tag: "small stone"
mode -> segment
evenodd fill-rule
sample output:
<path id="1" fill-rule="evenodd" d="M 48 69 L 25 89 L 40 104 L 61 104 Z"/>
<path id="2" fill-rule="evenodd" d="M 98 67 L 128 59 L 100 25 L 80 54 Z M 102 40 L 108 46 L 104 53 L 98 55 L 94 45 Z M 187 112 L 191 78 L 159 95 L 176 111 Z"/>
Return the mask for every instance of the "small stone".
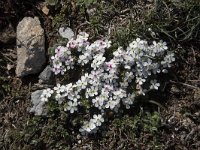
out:
<path id="1" fill-rule="evenodd" d="M 74 37 L 74 33 L 71 28 L 66 27 L 68 28 L 65 29 L 64 27 L 60 27 L 59 29 L 59 33 L 61 37 L 66 38 L 69 40 Z"/>
<path id="2" fill-rule="evenodd" d="M 31 101 L 33 105 L 33 106 L 29 111 L 30 113 L 34 113 L 36 115 L 44 115 L 43 110 L 43 106 L 45 102 L 41 101 L 40 95 L 41 97 L 43 90 L 38 90 L 36 91 L 31 94 Z"/>
<path id="3" fill-rule="evenodd" d="M 13 67 L 14 69 L 14 65 L 10 64 L 7 64 L 7 70 L 10 71 Z"/>
<path id="4" fill-rule="evenodd" d="M 53 73 L 50 66 L 49 65 L 40 73 L 39 78 L 40 79 L 41 79 L 43 83 L 50 83 L 48 84 L 52 83 Z"/>
<path id="5" fill-rule="evenodd" d="M 40 24 L 39 18 L 37 17 L 32 18 L 30 17 L 26 17 L 18 24 L 17 29 L 17 61 L 16 74 L 18 77 L 22 77 L 31 74 L 35 74 L 40 72 L 46 62 L 45 49 L 45 42 L 44 31 Z"/>
<path id="6" fill-rule="evenodd" d="M 78 140 L 78 144 L 81 144 L 82 141 L 80 140 Z"/>
<path id="7" fill-rule="evenodd" d="M 44 7 L 43 5 L 42 12 L 46 15 L 50 14 L 49 13 L 49 10 L 46 5 Z"/>

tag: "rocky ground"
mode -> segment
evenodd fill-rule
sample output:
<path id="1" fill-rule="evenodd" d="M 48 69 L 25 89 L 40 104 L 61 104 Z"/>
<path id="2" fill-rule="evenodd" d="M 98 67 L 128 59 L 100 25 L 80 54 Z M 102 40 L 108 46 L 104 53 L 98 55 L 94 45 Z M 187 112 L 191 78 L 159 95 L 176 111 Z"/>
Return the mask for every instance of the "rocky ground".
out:
<path id="1" fill-rule="evenodd" d="M 136 1 L 120 1 L 116 0 L 106 1 L 73 1 L 68 0 L 62 1 L 40 1 L 6 0 L 0 2 L 0 109 L 0 149 L 6 150 L 11 149 L 22 149 L 26 150 L 33 149 L 124 149 L 156 149 L 177 150 L 181 149 L 188 150 L 200 150 L 200 53 L 199 49 L 200 45 L 200 18 L 199 5 L 188 1 L 178 2 L 166 1 L 162 4 L 158 4 L 153 1 L 138 0 Z M 54 86 L 57 80 L 50 70 L 49 61 L 49 51 L 56 43 L 65 42 L 60 39 L 59 30 L 60 26 L 70 27 L 76 33 L 80 30 L 88 32 L 95 37 L 92 38 L 105 36 L 109 33 L 110 38 L 118 44 L 126 44 L 128 40 L 138 35 L 150 39 L 155 36 L 144 30 L 144 28 L 155 28 L 156 31 L 163 40 L 167 41 L 176 54 L 176 62 L 167 77 L 162 77 L 166 86 L 157 93 L 152 94 L 153 101 L 143 102 L 139 103 L 133 112 L 128 112 L 115 119 L 111 117 L 111 121 L 108 127 L 100 134 L 87 137 L 82 136 L 73 129 L 71 125 L 67 123 L 62 113 L 55 115 L 55 112 L 47 116 L 36 116 L 42 114 L 42 108 L 43 104 L 38 100 L 41 90 L 45 88 Z M 151 16 L 152 11 L 157 11 L 157 16 Z M 180 12 L 188 19 L 179 18 Z"/>

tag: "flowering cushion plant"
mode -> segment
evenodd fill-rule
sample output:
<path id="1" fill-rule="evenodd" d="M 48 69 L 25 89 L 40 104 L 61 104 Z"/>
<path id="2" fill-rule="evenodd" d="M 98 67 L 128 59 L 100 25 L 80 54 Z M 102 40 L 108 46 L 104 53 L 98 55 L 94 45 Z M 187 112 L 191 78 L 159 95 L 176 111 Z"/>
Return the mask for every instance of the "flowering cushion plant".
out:
<path id="1" fill-rule="evenodd" d="M 51 57 L 52 63 L 52 71 L 57 75 L 59 74 L 64 75 L 69 70 L 77 67 L 86 68 L 87 72 L 80 70 L 82 75 L 76 82 L 63 85 L 57 84 L 57 86 L 52 89 L 46 89 L 41 96 L 42 101 L 48 102 L 48 99 L 53 97 L 59 104 L 63 106 L 65 111 L 71 113 L 79 113 L 83 108 L 95 111 L 85 111 L 93 113 L 88 116 L 92 116 L 88 120 L 84 121 L 82 126 L 79 131 L 84 134 L 95 132 L 103 123 L 106 116 L 106 112 L 110 110 L 117 112 L 123 104 L 126 109 L 130 109 L 136 97 L 140 95 L 145 95 L 150 90 L 158 90 L 160 83 L 157 82 L 156 75 L 162 73 L 167 73 L 167 68 L 171 67 L 171 63 L 175 61 L 174 54 L 168 51 L 168 48 L 165 42 L 154 42 L 150 45 L 144 40 L 138 38 L 129 44 L 127 48 L 120 47 L 114 51 L 112 59 L 106 58 L 105 53 L 111 46 L 111 41 L 105 40 L 98 40 L 92 43 L 88 41 L 89 34 L 82 32 L 76 36 L 78 37 L 69 40 L 66 46 L 58 46 L 55 50 L 55 54 Z M 88 107 L 84 106 L 87 101 Z"/>

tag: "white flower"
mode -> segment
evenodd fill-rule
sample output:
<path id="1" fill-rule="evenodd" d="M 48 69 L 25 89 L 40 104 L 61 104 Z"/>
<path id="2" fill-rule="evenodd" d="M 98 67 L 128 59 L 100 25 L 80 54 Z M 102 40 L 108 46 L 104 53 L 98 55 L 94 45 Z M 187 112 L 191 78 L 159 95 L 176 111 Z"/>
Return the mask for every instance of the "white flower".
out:
<path id="1" fill-rule="evenodd" d="M 89 63 L 89 60 L 88 60 L 86 55 L 80 55 L 79 58 L 78 63 L 83 64 L 81 65 L 87 64 L 88 61 Z"/>
<path id="2" fill-rule="evenodd" d="M 145 94 L 147 90 L 142 88 L 140 85 L 139 90 L 137 93 L 140 95 L 146 96 L 145 95 Z"/>
<path id="3" fill-rule="evenodd" d="M 104 121 L 104 117 L 103 119 L 102 115 L 98 114 L 100 115 L 93 115 L 92 123 L 93 121 L 95 125 L 96 123 L 96 126 L 101 126 L 101 125 Z"/>
<path id="4" fill-rule="evenodd" d="M 156 54 L 157 52 L 157 55 L 160 55 L 160 53 L 163 54 L 161 53 L 168 49 L 167 45 L 166 47 L 166 42 L 163 42 L 161 41 L 157 43 L 154 41 L 153 44 L 153 49 Z"/>
<path id="5" fill-rule="evenodd" d="M 73 87 L 72 83 L 70 83 L 64 86 L 64 91 L 63 95 L 66 96 L 73 91 Z"/>
<path id="6" fill-rule="evenodd" d="M 110 48 L 111 47 L 111 43 L 113 42 L 106 40 L 105 41 L 105 46 L 106 48 Z"/>
<path id="7" fill-rule="evenodd" d="M 58 58 L 63 56 L 64 52 L 69 50 L 67 48 L 67 47 L 62 46 L 58 46 L 55 50 L 56 55 Z"/>
<path id="8" fill-rule="evenodd" d="M 91 120 L 88 124 L 88 128 L 86 130 L 90 132 L 91 131 L 96 128 L 96 126 Z"/>
<path id="9" fill-rule="evenodd" d="M 62 104 L 62 103 L 64 100 L 65 96 L 58 93 L 57 93 L 55 97 L 56 101 L 58 101 L 58 104 Z"/>
<path id="10" fill-rule="evenodd" d="M 73 39 L 70 39 L 68 43 L 67 42 L 67 47 L 72 49 L 76 47 L 77 47 L 77 41 Z"/>
<path id="11" fill-rule="evenodd" d="M 53 59 L 53 66 L 56 68 L 60 68 L 62 66 L 62 62 L 58 59 Z"/>
<path id="12" fill-rule="evenodd" d="M 168 51 L 168 48 L 165 42 L 154 42 L 150 45 L 144 40 L 138 38 L 129 44 L 129 46 L 124 50 L 121 46 L 115 51 L 113 53 L 113 58 L 111 58 L 105 54 L 106 48 L 111 47 L 111 41 L 105 40 L 98 40 L 92 43 L 88 42 L 89 35 L 83 31 L 77 35 L 78 38 L 70 39 L 66 46 L 58 46 L 55 50 L 55 55 L 51 57 L 52 63 L 52 71 L 56 74 L 63 74 L 68 70 L 76 66 L 79 66 L 80 70 L 76 70 L 81 73 L 87 71 L 91 72 L 87 73 L 79 78 L 76 82 L 65 85 L 58 84 L 54 87 L 54 91 L 50 89 L 46 89 L 40 97 L 42 101 L 46 102 L 52 95 L 54 93 L 55 98 L 60 105 L 65 99 L 67 104 L 64 108 L 64 110 L 73 113 L 78 110 L 78 105 L 80 105 L 82 99 L 86 99 L 90 105 L 87 112 L 102 112 L 99 115 L 95 114 L 89 121 L 85 121 L 83 125 L 79 131 L 82 133 L 94 133 L 104 121 L 103 114 L 107 109 L 111 109 L 117 113 L 120 107 L 121 101 L 128 110 L 133 103 L 137 95 L 144 95 L 151 89 L 158 89 L 160 85 L 156 80 L 150 80 L 160 73 L 166 73 L 171 64 L 175 61 L 174 54 Z M 90 113 L 85 115 L 91 115 Z"/>
<path id="13" fill-rule="evenodd" d="M 107 98 L 108 100 L 108 95 L 107 95 L 102 94 L 93 99 L 92 100 L 93 105 L 98 108 L 101 109 L 104 104 L 104 103 L 106 100 Z"/>
<path id="14" fill-rule="evenodd" d="M 61 93 L 65 91 L 65 86 L 63 84 L 62 86 L 58 83 L 56 87 L 54 87 L 54 89 L 56 92 L 57 93 Z"/>
<path id="15" fill-rule="evenodd" d="M 43 91 L 43 95 L 44 93 L 46 96 L 47 97 L 51 97 L 52 93 L 53 95 L 53 90 L 52 90 L 49 88 Z"/>
<path id="16" fill-rule="evenodd" d="M 154 89 L 158 90 L 158 89 L 160 85 L 160 83 L 157 83 L 157 80 L 151 80 L 150 82 L 151 84 L 150 89 Z"/>
<path id="17" fill-rule="evenodd" d="M 115 107 L 119 102 L 119 100 L 113 100 L 111 97 L 106 104 L 105 107 L 106 108 L 110 108 L 112 111 Z"/>
<path id="18" fill-rule="evenodd" d="M 123 48 L 121 47 L 120 47 L 115 51 L 114 50 L 113 55 L 116 57 L 120 57 L 121 56 L 123 52 Z"/>
<path id="19" fill-rule="evenodd" d="M 130 107 L 131 104 L 132 106 L 134 99 L 135 101 L 135 94 L 134 93 L 130 94 L 130 92 L 127 97 L 127 98 L 122 99 L 123 103 L 126 107 L 126 109 L 129 109 Z"/>
<path id="20" fill-rule="evenodd" d="M 127 88 L 129 84 L 128 83 L 128 82 L 124 80 L 123 82 L 120 82 L 120 86 L 123 88 Z"/>
<path id="21" fill-rule="evenodd" d="M 158 73 L 160 69 L 159 70 L 160 65 L 156 63 L 153 63 L 150 68 L 152 70 L 153 74 L 157 74 Z"/>
<path id="22" fill-rule="evenodd" d="M 40 95 L 41 101 L 47 102 L 48 101 L 48 97 L 49 99 L 54 92 L 53 93 L 53 89 L 52 91 L 49 87 L 48 89 L 43 90 L 41 97 Z"/>
<path id="23" fill-rule="evenodd" d="M 164 69 L 161 71 L 164 73 L 168 73 L 168 70 Z"/>
<path id="24" fill-rule="evenodd" d="M 77 106 L 79 105 L 77 104 L 79 103 L 70 101 L 66 104 L 68 104 L 66 108 L 63 110 L 67 111 L 67 110 L 71 112 L 69 113 L 73 113 L 78 110 Z"/>
<path id="25" fill-rule="evenodd" d="M 55 98 L 58 102 L 62 97 L 63 96 L 59 93 L 57 93 L 55 97 Z"/>
<path id="26" fill-rule="evenodd" d="M 106 70 L 110 72 L 111 73 L 116 73 L 117 72 L 116 68 L 117 70 L 117 63 L 113 60 L 110 61 L 105 63 L 106 65 Z"/>
<path id="27" fill-rule="evenodd" d="M 67 56 L 63 58 L 63 62 L 65 63 L 67 71 L 68 70 L 73 69 L 74 68 L 73 64 L 74 66 L 74 61 L 73 63 L 74 59 L 70 56 Z"/>
<path id="28" fill-rule="evenodd" d="M 163 66 L 164 67 L 171 67 L 171 63 L 175 61 L 174 54 L 172 53 L 168 53 L 164 58 L 163 62 L 162 60 L 161 63 Z"/>
<path id="29" fill-rule="evenodd" d="M 41 95 L 40 98 L 42 102 L 47 102 L 48 100 L 48 98 L 43 95 Z"/>
<path id="30" fill-rule="evenodd" d="M 91 71 L 90 75 L 89 73 L 89 81 L 88 81 L 91 85 L 95 86 L 99 86 L 98 85 L 100 81 L 100 79 L 103 75 L 103 70 L 100 69 L 96 70 Z"/>
<path id="31" fill-rule="evenodd" d="M 92 121 L 88 121 L 90 122 L 84 122 L 84 124 L 79 131 L 82 132 L 89 132 L 89 133 L 96 128 L 96 126 L 94 122 Z"/>
<path id="32" fill-rule="evenodd" d="M 142 78 L 138 77 L 136 79 L 136 83 L 139 83 L 137 84 L 142 85 L 146 80 Z"/>
<path id="33" fill-rule="evenodd" d="M 86 89 L 86 98 L 91 97 L 92 97 L 98 94 L 98 88 L 93 86 L 91 87 Z"/>
<path id="34" fill-rule="evenodd" d="M 94 59 L 91 64 L 91 67 L 95 70 L 101 66 L 104 62 L 106 58 L 105 57 L 104 58 L 102 54 L 98 54 L 94 56 Z"/>
<path id="35" fill-rule="evenodd" d="M 86 41 L 88 40 L 89 34 L 88 34 L 85 32 L 81 32 L 77 35 L 77 39 L 82 39 Z"/>
<path id="36" fill-rule="evenodd" d="M 80 96 L 77 91 L 73 92 L 74 91 L 70 92 L 67 96 L 68 99 L 75 102 L 79 102 L 78 101 L 80 98 Z"/>
<path id="37" fill-rule="evenodd" d="M 77 87 L 79 87 L 81 89 L 85 89 L 88 83 L 87 80 L 88 82 L 88 78 L 84 76 L 82 76 L 81 79 L 76 82 Z"/>
<path id="38" fill-rule="evenodd" d="M 125 97 L 126 97 L 126 91 L 125 91 L 121 89 L 114 91 L 113 94 L 113 96 L 114 94 L 113 99 L 121 99 Z"/>
<path id="39" fill-rule="evenodd" d="M 136 40 L 129 44 L 129 47 L 132 49 L 143 49 L 144 48 L 144 44 L 148 43 L 147 42 L 142 40 L 139 38 L 136 39 Z"/>
<path id="40" fill-rule="evenodd" d="M 127 82 L 131 82 L 134 78 L 133 72 L 127 72 L 125 73 L 124 82 L 129 81 Z"/>

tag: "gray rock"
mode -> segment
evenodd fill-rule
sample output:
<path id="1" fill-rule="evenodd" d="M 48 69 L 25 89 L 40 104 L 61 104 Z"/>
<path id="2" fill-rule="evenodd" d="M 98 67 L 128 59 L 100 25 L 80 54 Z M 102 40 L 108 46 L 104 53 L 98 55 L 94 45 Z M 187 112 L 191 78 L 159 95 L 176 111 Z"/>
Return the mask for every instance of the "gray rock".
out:
<path id="1" fill-rule="evenodd" d="M 40 24 L 38 17 L 30 18 L 32 17 L 26 17 L 18 24 L 17 29 L 17 61 L 16 74 L 18 77 L 22 77 L 31 74 L 39 73 L 43 67 L 46 61 L 45 50 L 45 42 L 44 31 Z"/>
<path id="2" fill-rule="evenodd" d="M 41 78 L 42 82 L 46 83 L 50 83 L 48 84 L 52 83 L 53 75 L 53 73 L 50 66 L 49 65 L 40 73 L 39 78 L 40 80 Z"/>
<path id="3" fill-rule="evenodd" d="M 44 90 L 38 90 L 34 92 L 31 94 L 31 101 L 33 105 L 33 106 L 29 111 L 30 113 L 34 113 L 36 115 L 44 115 L 43 110 L 43 106 L 45 102 L 41 101 L 41 98 L 40 97 L 43 91 Z"/>
<path id="4" fill-rule="evenodd" d="M 71 28 L 66 27 L 68 28 L 61 27 L 60 26 L 59 31 L 60 36 L 69 40 L 74 37 L 74 33 Z"/>

